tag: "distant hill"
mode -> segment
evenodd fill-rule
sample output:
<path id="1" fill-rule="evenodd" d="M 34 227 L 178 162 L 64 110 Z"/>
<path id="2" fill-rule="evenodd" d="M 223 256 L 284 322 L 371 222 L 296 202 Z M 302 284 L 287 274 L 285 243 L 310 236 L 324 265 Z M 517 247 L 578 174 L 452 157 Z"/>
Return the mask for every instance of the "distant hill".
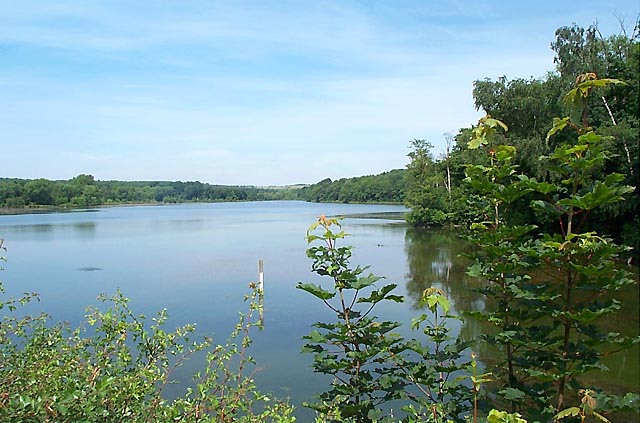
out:
<path id="1" fill-rule="evenodd" d="M 0 178 L 0 207 L 18 209 L 26 207 L 83 207 L 116 204 L 150 203 L 211 202 L 282 200 L 301 200 L 313 202 L 343 202 L 364 203 L 369 202 L 400 203 L 404 200 L 405 184 L 405 170 L 399 169 L 377 175 L 373 175 L 335 180 L 327 179 L 312 185 L 301 184 L 269 187 L 214 185 L 197 181 L 182 182 L 160 181 L 105 181 L 97 180 L 91 175 L 79 175 L 69 180 Z"/>
<path id="2" fill-rule="evenodd" d="M 159 181 L 105 181 L 97 180 L 91 175 L 79 175 L 71 180 L 63 180 L 0 178 L 0 207 L 9 208 L 19 208 L 39 206 L 64 207 L 81 207 L 116 204 L 147 203 L 212 202 L 279 200 L 299 199 L 299 189 L 277 189 L 259 188 L 252 186 L 236 186 L 214 185 L 197 181 L 181 182 Z"/>

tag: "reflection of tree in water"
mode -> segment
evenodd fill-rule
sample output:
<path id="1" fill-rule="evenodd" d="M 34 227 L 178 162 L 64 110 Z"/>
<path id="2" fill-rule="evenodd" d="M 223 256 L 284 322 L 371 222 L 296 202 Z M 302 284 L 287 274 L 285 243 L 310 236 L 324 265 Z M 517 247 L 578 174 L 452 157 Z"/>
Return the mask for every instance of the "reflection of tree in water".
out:
<path id="1" fill-rule="evenodd" d="M 430 287 L 436 287 L 444 291 L 453 304 L 454 314 L 461 314 L 465 311 L 482 311 L 487 307 L 491 308 L 496 306 L 485 301 L 483 296 L 473 290 L 479 287 L 480 281 L 469 277 L 465 273 L 471 261 L 460 256 L 470 245 L 453 230 L 442 229 L 408 228 L 405 237 L 405 250 L 407 257 L 409 273 L 405 276 L 407 281 L 406 290 L 412 306 L 417 309 L 423 291 Z M 600 385 L 606 386 L 614 392 L 622 385 L 626 389 L 637 389 L 638 351 L 637 347 L 623 353 L 612 356 L 612 360 L 605 363 L 615 371 L 604 376 L 592 374 L 588 380 L 597 380 Z M 494 344 L 480 341 L 480 335 L 494 329 L 489 325 L 484 325 L 478 320 L 465 317 L 459 335 L 462 340 L 475 341 L 471 348 L 478 353 L 480 361 L 486 366 L 490 367 L 498 364 L 502 353 Z M 638 320 L 638 301 L 623 301 L 624 306 L 622 312 L 601 321 L 600 324 L 612 331 L 631 336 L 637 336 Z M 638 285 L 631 285 L 619 293 L 621 299 L 628 298 L 638 298 Z M 610 378 L 612 373 L 617 375 L 615 381 L 598 379 Z M 640 279 L 638 269 L 634 269 L 636 280 Z M 609 386 L 612 382 L 617 386 Z"/>
<path id="2" fill-rule="evenodd" d="M 93 221 L 82 221 L 80 222 L 76 222 L 72 224 L 73 229 L 79 232 L 94 232 L 96 228 L 96 223 Z"/>
<path id="3" fill-rule="evenodd" d="M 24 232 L 30 232 L 45 233 L 52 232 L 54 228 L 54 225 L 50 224 L 37 224 L 35 225 L 31 225 L 31 228 L 29 225 L 25 225 L 17 228 L 21 229 L 20 230 L 24 229 Z"/>
<path id="4" fill-rule="evenodd" d="M 418 308 L 419 301 L 424 290 L 430 287 L 436 287 L 442 290 L 453 303 L 454 312 L 459 314 L 465 311 L 485 309 L 483 298 L 473 289 L 478 287 L 478 282 L 467 276 L 466 271 L 470 261 L 460 256 L 469 246 L 467 242 L 461 238 L 455 230 L 443 229 L 410 228 L 406 230 L 405 241 L 405 247 L 408 263 L 409 272 L 406 277 L 407 281 L 406 289 L 414 308 Z M 481 327 L 475 319 L 466 319 L 461 330 L 463 339 L 475 339 L 481 332 Z"/>
<path id="5" fill-rule="evenodd" d="M 467 278 L 465 274 L 469 261 L 459 256 L 468 245 L 455 231 L 443 229 L 408 228 L 406 232 L 405 239 L 405 250 L 407 255 L 409 272 L 407 276 L 407 290 L 414 307 L 418 307 L 419 300 L 424 290 L 430 287 L 436 287 L 442 290 L 453 301 L 457 310 L 464 310 L 469 308 L 469 302 L 474 300 L 470 295 Z"/>

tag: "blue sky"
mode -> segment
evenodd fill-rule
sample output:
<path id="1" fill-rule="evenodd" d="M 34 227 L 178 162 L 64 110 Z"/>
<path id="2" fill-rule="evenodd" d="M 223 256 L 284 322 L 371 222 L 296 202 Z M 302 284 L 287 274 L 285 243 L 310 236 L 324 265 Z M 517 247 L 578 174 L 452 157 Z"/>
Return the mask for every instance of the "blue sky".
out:
<path id="1" fill-rule="evenodd" d="M 640 10 L 637 1 L 426 1 L 199 1 L 92 1 L 0 0 L 0 177 L 67 179 L 84 172 L 103 180 L 198 180 L 215 184 L 270 185 L 305 183 L 378 173 L 406 166 L 409 140 L 425 137 L 441 152 L 445 133 L 474 124 L 481 114 L 474 110 L 471 93 L 473 80 L 488 78 L 542 77 L 553 68 L 553 54 L 549 47 L 556 28 L 573 23 L 586 27 L 597 20 L 604 36 L 619 32 L 618 15 L 631 26 Z"/>

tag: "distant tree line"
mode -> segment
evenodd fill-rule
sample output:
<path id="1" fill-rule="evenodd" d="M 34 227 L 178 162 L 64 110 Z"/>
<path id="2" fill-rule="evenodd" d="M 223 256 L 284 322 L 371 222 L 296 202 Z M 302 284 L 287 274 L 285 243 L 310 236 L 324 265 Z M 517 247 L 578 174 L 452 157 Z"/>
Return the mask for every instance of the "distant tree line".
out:
<path id="1" fill-rule="evenodd" d="M 326 179 L 318 183 L 303 187 L 297 186 L 269 187 L 214 185 L 197 181 L 193 182 L 147 181 L 105 181 L 97 180 L 91 175 L 82 174 L 68 180 L 0 178 L 0 207 L 9 208 L 19 208 L 40 206 L 63 207 L 83 207 L 116 204 L 201 202 L 265 201 L 276 200 L 298 200 L 314 202 L 333 202 L 356 203 L 376 202 L 383 203 L 402 203 L 404 199 L 406 169 L 397 169 L 382 174 L 336 180 Z"/>
<path id="2" fill-rule="evenodd" d="M 259 188 L 252 186 L 236 186 L 214 185 L 198 182 L 134 181 L 98 181 L 91 175 L 81 174 L 69 180 L 28 179 L 0 178 L 0 207 L 19 208 L 30 206 L 81 207 L 115 204 L 152 203 L 250 201 L 298 199 L 297 189 L 287 189 Z"/>
<path id="3" fill-rule="evenodd" d="M 312 202 L 369 203 L 369 202 L 384 203 L 401 203 L 404 201 L 406 186 L 406 169 L 397 169 L 377 175 L 372 175 L 349 178 L 345 178 L 333 181 L 328 178 L 315 184 L 303 188 L 299 190 L 300 199 Z"/>

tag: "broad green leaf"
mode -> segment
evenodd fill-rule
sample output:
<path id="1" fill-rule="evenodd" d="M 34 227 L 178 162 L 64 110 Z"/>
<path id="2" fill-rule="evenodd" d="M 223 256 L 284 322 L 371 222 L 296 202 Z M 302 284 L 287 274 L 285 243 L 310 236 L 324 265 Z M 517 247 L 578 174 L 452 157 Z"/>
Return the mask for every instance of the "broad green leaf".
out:
<path id="1" fill-rule="evenodd" d="M 358 278 L 357 281 L 353 282 L 350 286 L 350 288 L 355 289 L 361 289 L 365 288 L 374 284 L 378 281 L 384 279 L 383 277 L 377 276 L 373 274 L 369 274 L 369 275 Z"/>
<path id="2" fill-rule="evenodd" d="M 601 79 L 587 79 L 580 83 L 573 89 L 568 92 L 563 99 L 563 102 L 568 105 L 577 108 L 584 107 L 584 102 L 593 88 L 597 88 L 604 87 L 611 84 L 621 84 L 626 85 L 624 82 L 616 79 L 608 78 Z M 586 76 L 587 74 L 578 77 Z"/>
<path id="3" fill-rule="evenodd" d="M 525 397 L 525 393 L 522 391 L 514 388 L 508 387 L 504 389 L 499 392 L 503 395 L 505 399 L 509 400 L 520 399 Z"/>
<path id="4" fill-rule="evenodd" d="M 492 409 L 487 417 L 487 423 L 528 423 L 525 419 L 521 418 L 521 414 L 517 413 L 510 414 L 504 411 L 500 411 Z"/>
<path id="5" fill-rule="evenodd" d="M 379 290 L 375 290 L 367 297 L 362 297 L 357 300 L 358 303 L 376 303 L 381 301 L 385 299 L 391 300 L 397 302 L 402 302 L 403 300 L 402 296 L 391 295 L 387 295 L 398 286 L 395 284 L 390 284 L 385 286 Z"/>
<path id="6" fill-rule="evenodd" d="M 467 144 L 468 148 L 472 150 L 477 149 L 483 145 L 489 144 L 484 136 L 480 136 L 482 137 L 475 137 L 470 140 Z"/>
<path id="7" fill-rule="evenodd" d="M 306 339 L 314 343 L 322 343 L 327 341 L 327 340 L 326 336 L 317 331 L 313 330 L 315 331 L 311 331 L 308 335 L 304 336 L 304 339 Z"/>
<path id="8" fill-rule="evenodd" d="M 313 295 L 318 298 L 323 300 L 327 300 L 332 298 L 336 295 L 335 292 L 331 292 L 324 289 L 318 285 L 313 284 L 309 283 L 304 284 L 299 282 L 296 286 L 297 289 L 303 290 Z"/>
<path id="9" fill-rule="evenodd" d="M 555 420 L 559 420 L 569 416 L 577 416 L 580 414 L 580 410 L 581 411 L 579 407 L 571 407 L 564 410 L 563 410 L 555 415 Z"/>
<path id="10" fill-rule="evenodd" d="M 544 194 L 548 194 L 554 192 L 558 190 L 558 186 L 552 183 L 546 182 L 539 182 L 534 179 L 529 179 L 526 183 L 528 184 L 529 188 L 537 192 Z"/>
<path id="11" fill-rule="evenodd" d="M 484 276 L 483 268 L 482 268 L 481 264 L 476 262 L 467 269 L 466 274 L 471 277 L 476 278 L 478 278 Z"/>
<path id="12" fill-rule="evenodd" d="M 547 143 L 548 142 L 550 138 L 558 132 L 562 130 L 567 127 L 570 121 L 570 117 L 566 117 L 561 119 L 559 118 L 554 118 L 553 120 L 553 124 L 552 128 L 548 131 L 546 138 Z"/>
<path id="13" fill-rule="evenodd" d="M 536 200 L 531 203 L 532 207 L 533 208 L 556 216 L 560 216 L 564 213 L 564 209 L 561 208 L 546 201 Z"/>
<path id="14" fill-rule="evenodd" d="M 510 160 L 514 158 L 516 153 L 516 149 L 514 146 L 506 145 L 501 145 L 496 148 L 496 152 L 495 155 L 498 160 L 505 161 Z"/>
<path id="15" fill-rule="evenodd" d="M 487 126 L 493 129 L 494 128 L 501 127 L 505 132 L 508 131 L 508 128 L 506 124 L 505 124 L 501 121 L 500 120 L 488 117 L 486 117 L 481 119 L 482 122 Z"/>

